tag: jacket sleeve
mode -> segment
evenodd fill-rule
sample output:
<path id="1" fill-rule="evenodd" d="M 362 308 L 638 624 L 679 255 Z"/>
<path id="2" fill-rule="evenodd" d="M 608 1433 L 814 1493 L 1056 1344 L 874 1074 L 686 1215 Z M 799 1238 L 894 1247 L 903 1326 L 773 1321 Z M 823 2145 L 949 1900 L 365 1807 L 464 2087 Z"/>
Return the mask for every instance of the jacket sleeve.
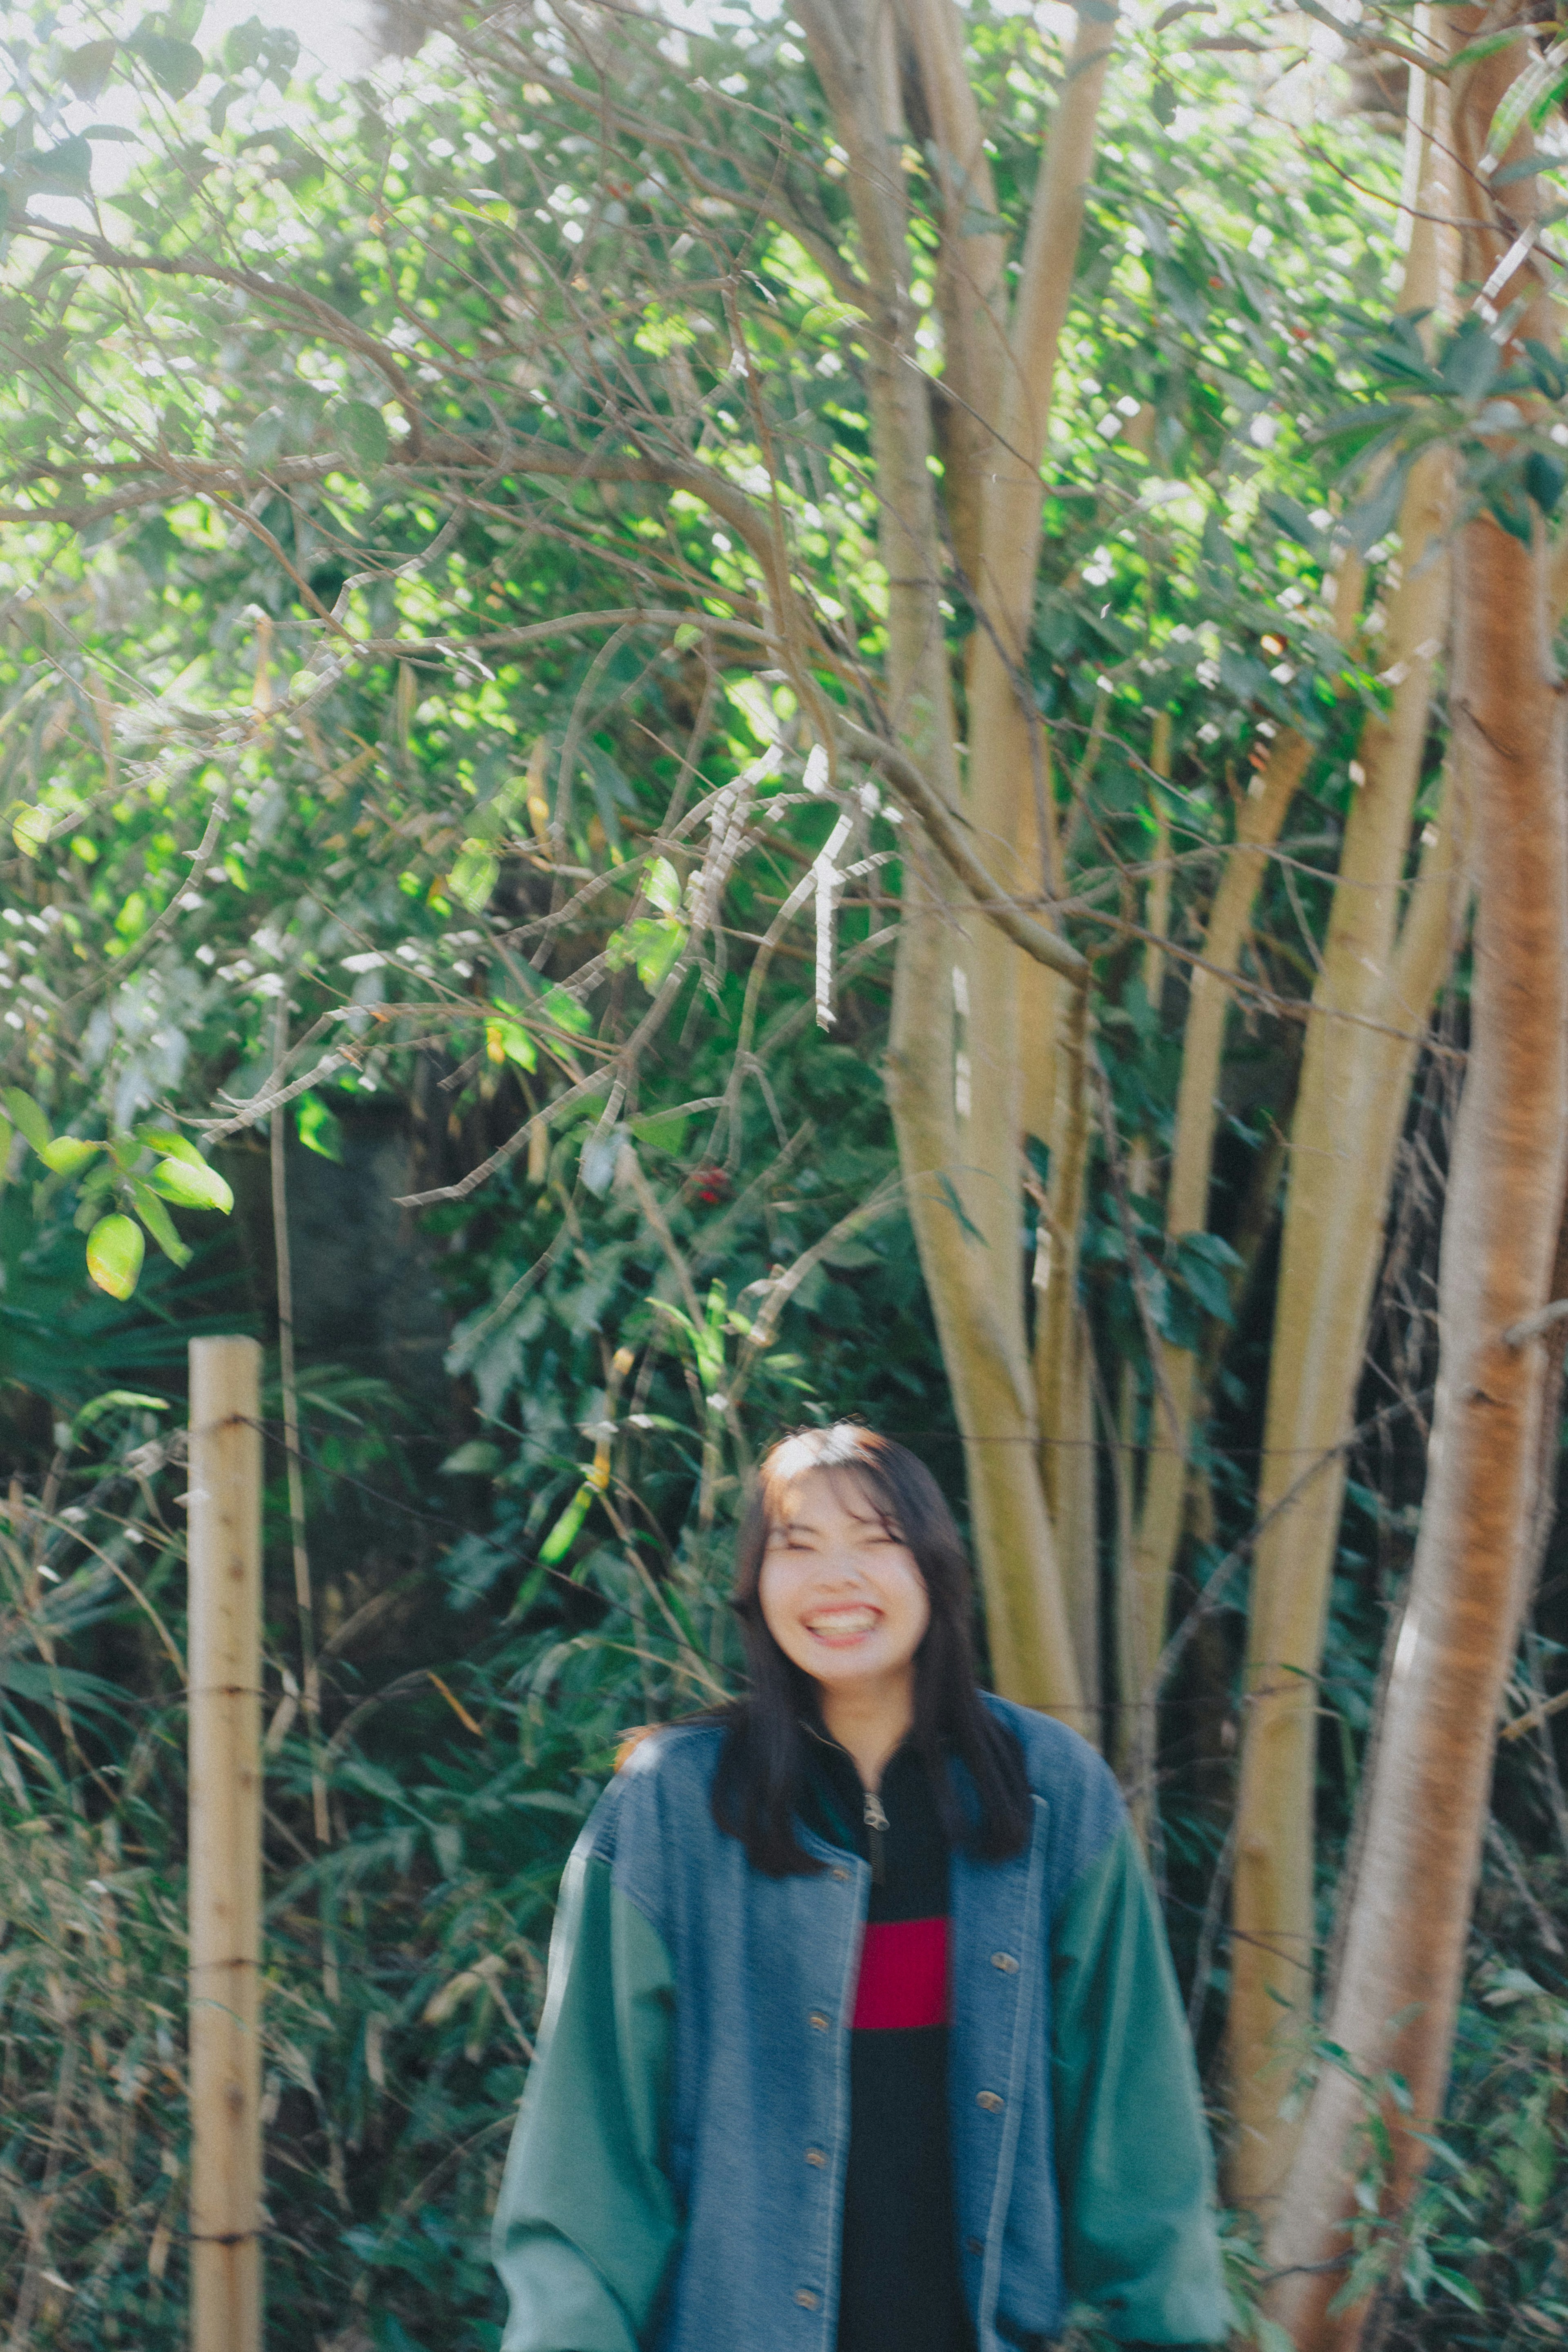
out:
<path id="1" fill-rule="evenodd" d="M 610 1864 L 580 1847 L 567 1868 L 551 1944 L 545 2011 L 500 2190 L 494 2228 L 494 2259 L 508 2293 L 510 2310 L 500 2352 L 637 2352 L 646 2334 L 679 2232 L 676 2203 L 665 2168 L 674 1997 L 667 1953 L 654 1927 L 612 1882 Z"/>
<path id="2" fill-rule="evenodd" d="M 1194 2058 L 1164 1931 L 1131 1827 L 1124 1825 L 1070 1890 L 1053 1922 L 1051 2047 L 1055 2144 L 1067 2283 L 1074 2297 L 1097 2306 L 1109 2331 L 1124 2345 L 1204 2346 L 1225 2339 L 1230 2325 L 1212 2204 L 1212 2166 Z"/>

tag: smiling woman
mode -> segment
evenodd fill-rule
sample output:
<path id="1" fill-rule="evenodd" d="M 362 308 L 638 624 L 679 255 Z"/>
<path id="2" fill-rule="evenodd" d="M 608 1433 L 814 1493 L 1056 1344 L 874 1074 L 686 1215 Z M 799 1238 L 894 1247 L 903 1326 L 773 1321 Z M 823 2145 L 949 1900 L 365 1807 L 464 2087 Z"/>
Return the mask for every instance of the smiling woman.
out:
<path id="1" fill-rule="evenodd" d="M 546 2012 L 497 2213 L 496 2256 L 512 2302 L 503 2352 L 695 2352 L 763 2342 L 781 2352 L 1044 2352 L 1075 2299 L 1094 2301 L 1124 2343 L 1212 2343 L 1228 2329 L 1197 2080 L 1165 1941 L 1113 1780 L 1086 1742 L 1057 1722 L 980 1693 L 973 1672 L 967 1566 L 952 1517 L 924 1465 L 871 1430 L 846 1423 L 786 1439 L 763 1459 L 738 1544 L 734 1599 L 747 1643 L 750 1692 L 734 1706 L 642 1739 L 590 1820 L 563 1882 Z"/>
<path id="2" fill-rule="evenodd" d="M 901 1525 L 863 1479 L 841 1475 L 817 1460 L 821 1450 L 810 1437 L 788 1442 L 773 1459 L 773 1515 L 768 1528 L 757 1598 L 768 1630 L 788 1660 L 815 1681 L 826 1729 L 852 1755 L 867 1790 L 877 1790 L 884 1766 L 915 1724 L 915 1654 L 927 1631 L 932 1612 L 926 1587 Z"/>

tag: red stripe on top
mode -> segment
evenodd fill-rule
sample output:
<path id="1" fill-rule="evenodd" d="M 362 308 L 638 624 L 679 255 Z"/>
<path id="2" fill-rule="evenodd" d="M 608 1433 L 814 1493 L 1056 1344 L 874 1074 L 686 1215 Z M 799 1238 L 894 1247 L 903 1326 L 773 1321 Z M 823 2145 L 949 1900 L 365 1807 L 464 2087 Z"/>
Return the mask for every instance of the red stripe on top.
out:
<path id="1" fill-rule="evenodd" d="M 904 2030 L 946 2024 L 949 2017 L 948 1919 L 943 1916 L 868 1924 L 865 1931 L 852 2023 L 854 2030 Z"/>

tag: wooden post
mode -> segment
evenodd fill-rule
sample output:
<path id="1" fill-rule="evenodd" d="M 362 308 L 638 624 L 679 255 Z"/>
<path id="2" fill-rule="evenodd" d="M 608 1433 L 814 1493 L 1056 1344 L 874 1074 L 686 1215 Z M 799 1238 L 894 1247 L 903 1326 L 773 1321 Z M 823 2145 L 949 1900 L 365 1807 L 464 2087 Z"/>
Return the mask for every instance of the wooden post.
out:
<path id="1" fill-rule="evenodd" d="M 189 1849 L 192 2352 L 261 2352 L 259 1946 L 261 1877 L 260 1635 L 261 1601 L 259 1346 L 248 1338 L 195 1339 L 190 1346 L 189 1577 Z"/>

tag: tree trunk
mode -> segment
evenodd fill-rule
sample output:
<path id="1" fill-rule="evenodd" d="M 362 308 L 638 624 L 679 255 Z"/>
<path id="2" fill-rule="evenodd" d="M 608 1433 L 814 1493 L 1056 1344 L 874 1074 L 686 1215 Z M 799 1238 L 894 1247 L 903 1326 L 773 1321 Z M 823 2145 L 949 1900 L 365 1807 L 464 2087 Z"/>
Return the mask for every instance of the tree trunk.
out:
<path id="1" fill-rule="evenodd" d="M 998 241 L 962 236 L 963 218 L 988 186 L 979 121 L 963 62 L 962 20 L 947 0 L 907 0 L 899 18 L 906 54 L 895 55 L 892 17 L 844 0 L 808 0 L 800 13 L 841 144 L 875 312 L 864 358 L 889 593 L 888 686 L 896 733 L 964 822 L 1002 888 L 1037 897 L 1053 860 L 1043 731 L 1020 671 L 1031 621 L 1043 503 L 1040 478 L 1060 334 L 1072 280 L 1112 29 L 1083 18 L 1040 171 L 1009 316 Z M 1031 1360 L 1024 1299 L 1022 1140 L 1036 1085 L 1025 1073 L 1025 1050 L 1049 1061 L 1060 1024 L 1071 1062 L 1077 992 L 1041 976 L 992 923 L 972 913 L 918 839 L 909 838 L 904 870 L 887 1080 L 910 1212 L 966 1454 L 971 1517 L 996 1686 L 1092 1730 L 1040 1463 L 1038 1368 Z M 946 433 L 945 497 L 958 559 L 985 616 L 971 651 L 967 787 L 962 782 L 940 599 L 943 554 L 930 469 L 929 386 L 915 349 L 898 140 L 904 135 L 900 70 L 926 117 L 952 203 L 938 286 L 946 381 L 964 404 Z M 1066 1150 L 1053 1131 L 1053 1192 L 1071 1177 L 1074 1087 L 1067 1085 Z M 1076 1238 L 1076 1207 L 1061 1223 Z"/>
<path id="2" fill-rule="evenodd" d="M 1441 1367 L 1420 1538 L 1365 1803 L 1365 1828 L 1329 2036 L 1370 2077 L 1397 2072 L 1410 2087 L 1414 2116 L 1379 2101 L 1396 2151 L 1385 2205 L 1399 2211 L 1427 2158 L 1420 2137 L 1441 2111 L 1489 1790 L 1495 1729 L 1525 1600 L 1521 1572 L 1536 1499 L 1545 1344 L 1509 1347 L 1501 1332 L 1544 1303 L 1550 1284 L 1568 1140 L 1568 852 L 1562 727 L 1545 624 L 1544 562 L 1484 516 L 1468 525 L 1458 545 L 1459 643 L 1457 713 L 1474 781 L 1478 906 L 1471 1043 L 1448 1192 L 1439 1290 Z M 1353 2137 L 1365 2112 L 1358 2083 L 1338 2067 L 1321 2075 L 1270 2242 L 1270 2262 L 1283 2272 L 1274 2305 L 1301 2347 L 1354 2345 L 1360 2316 L 1326 2317 L 1341 2276 L 1300 2269 L 1338 2254 L 1353 2203 Z"/>
<path id="3" fill-rule="evenodd" d="M 1310 745 L 1292 732 L 1281 740 L 1237 814 L 1236 838 L 1217 888 L 1200 949 L 1202 962 L 1191 970 L 1166 1209 L 1167 1240 L 1207 1231 L 1223 1043 L 1233 994 L 1225 976 L 1237 971 L 1267 857 L 1309 761 Z M 1129 1590 L 1121 1596 L 1119 1764 L 1139 1811 L 1152 1800 L 1157 1703 L 1156 1665 L 1165 1641 L 1171 1580 L 1185 1517 L 1197 1360 L 1191 1350 L 1161 1342 L 1143 1502 L 1129 1570 Z"/>
<path id="4" fill-rule="evenodd" d="M 1439 1276 L 1439 1376 L 1423 1515 L 1406 1614 L 1381 1709 L 1328 2037 L 1346 2056 L 1321 2072 L 1268 2240 L 1272 2311 L 1304 2352 L 1353 2352 L 1365 2322 L 1364 2292 L 1330 2316 L 1342 2288 L 1369 2109 L 1380 2116 L 1394 2151 L 1380 2205 L 1390 2223 L 1403 2212 L 1427 2157 L 1424 2138 L 1441 2114 L 1490 1787 L 1497 1718 L 1518 1637 L 1537 1495 L 1547 1349 L 1540 1339 L 1511 1347 L 1502 1334 L 1547 1298 L 1568 1156 L 1568 838 L 1560 693 L 1551 655 L 1546 556 L 1540 534 L 1525 548 L 1483 512 L 1463 529 L 1457 544 L 1453 726 L 1472 797 L 1477 915 L 1470 1047 L 1450 1171 Z M 1474 171 L 1498 102 L 1528 52 L 1517 45 L 1471 68 L 1456 88 L 1454 145 L 1464 169 L 1461 212 L 1484 221 L 1489 200 Z M 1508 234 L 1467 233 L 1466 276 L 1483 280 Z M 1445 31 L 1457 49 L 1479 29 L 1480 11 L 1448 12 Z M 1410 2112 L 1390 2094 L 1391 2074 L 1408 2085 Z"/>
<path id="5" fill-rule="evenodd" d="M 1429 719 L 1434 667 L 1448 629 L 1449 459 L 1435 450 L 1415 467 L 1400 512 L 1401 555 L 1380 646 L 1395 685 L 1388 716 L 1368 718 L 1359 750 L 1364 774 L 1351 806 L 1317 982 L 1294 1119 L 1257 1511 L 1263 1526 L 1254 1556 L 1232 1903 L 1234 1938 L 1228 2053 L 1238 2129 L 1228 2165 L 1230 2195 L 1257 2207 L 1279 2192 L 1300 2126 L 1281 2110 L 1310 2040 L 1315 1978 L 1314 1827 L 1319 1676 L 1353 1419 L 1397 1149 L 1419 1044 L 1450 950 L 1452 850 L 1446 825 L 1430 833 L 1402 926 L 1400 906 Z M 1447 208 L 1447 136 L 1433 119 L 1437 88 L 1417 76 L 1411 98 L 1412 180 L 1424 190 L 1426 213 Z M 1416 222 L 1404 293 L 1407 310 L 1438 311 L 1453 286 L 1448 234 L 1427 218 Z"/>

